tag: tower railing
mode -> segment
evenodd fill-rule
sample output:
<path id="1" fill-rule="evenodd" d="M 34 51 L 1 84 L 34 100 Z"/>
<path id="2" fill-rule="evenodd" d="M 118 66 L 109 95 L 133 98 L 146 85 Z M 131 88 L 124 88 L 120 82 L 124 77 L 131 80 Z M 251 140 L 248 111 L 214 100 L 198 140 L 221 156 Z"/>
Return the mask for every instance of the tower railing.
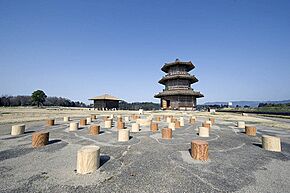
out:
<path id="1" fill-rule="evenodd" d="M 178 71 L 174 72 L 170 72 L 164 76 L 177 75 L 190 75 L 188 72 Z"/>
<path id="2" fill-rule="evenodd" d="M 184 86 L 178 85 L 180 86 L 168 86 L 167 88 L 163 89 L 163 91 L 172 90 L 177 90 L 181 89 L 188 90 L 194 90 L 190 87 L 188 86 Z"/>

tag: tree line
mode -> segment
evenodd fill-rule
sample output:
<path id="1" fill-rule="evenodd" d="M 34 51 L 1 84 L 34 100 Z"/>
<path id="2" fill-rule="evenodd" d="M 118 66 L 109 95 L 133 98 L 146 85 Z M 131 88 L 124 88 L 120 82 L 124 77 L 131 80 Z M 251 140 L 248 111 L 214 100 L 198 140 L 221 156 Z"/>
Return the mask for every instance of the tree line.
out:
<path id="1" fill-rule="evenodd" d="M 290 103 L 279 104 L 267 103 L 259 103 L 258 107 L 285 107 L 283 108 L 287 107 L 290 108 Z"/>
<path id="2" fill-rule="evenodd" d="M 47 106 L 53 106 L 72 107 L 87 107 L 87 105 L 81 102 L 77 101 L 72 101 L 66 98 L 60 97 L 47 97 L 43 91 L 38 90 L 33 92 L 31 96 L 20 95 L 18 96 L 9 96 L 5 95 L 0 97 L 0 106 L 10 107 L 21 106 L 32 106 L 36 105 L 38 106 L 42 105 Z"/>
<path id="3" fill-rule="evenodd" d="M 37 90 L 33 92 L 31 96 L 24 95 L 14 96 L 9 96 L 5 95 L 0 97 L 0 106 L 10 107 L 23 106 L 38 106 L 38 107 L 42 105 L 45 106 L 52 106 L 73 107 L 92 107 L 92 105 L 87 105 L 81 102 L 77 101 L 72 101 L 66 98 L 60 97 L 47 97 L 43 90 Z M 160 109 L 160 105 L 156 103 L 148 102 L 140 102 L 128 103 L 122 100 L 119 104 L 119 109 L 124 110 L 137 110 L 141 109 L 148 110 L 158 110 Z"/>

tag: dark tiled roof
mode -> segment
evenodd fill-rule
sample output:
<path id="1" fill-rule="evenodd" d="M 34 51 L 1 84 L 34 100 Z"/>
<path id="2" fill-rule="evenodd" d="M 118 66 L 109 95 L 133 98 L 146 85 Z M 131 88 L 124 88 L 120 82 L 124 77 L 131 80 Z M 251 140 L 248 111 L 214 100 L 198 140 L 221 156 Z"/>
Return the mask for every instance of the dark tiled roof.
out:
<path id="1" fill-rule="evenodd" d="M 115 100 L 119 101 L 121 100 L 116 97 L 112 96 L 108 94 L 104 94 L 104 95 L 93 97 L 95 98 L 88 99 L 91 100 Z"/>
<path id="2" fill-rule="evenodd" d="M 187 67 L 187 71 L 189 71 L 195 68 L 195 67 L 192 63 L 191 61 L 187 62 L 183 62 L 178 60 L 175 61 L 170 63 L 165 63 L 165 65 L 160 69 L 166 73 L 168 73 L 169 68 L 176 65 L 185 65 Z"/>
<path id="3" fill-rule="evenodd" d="M 191 96 L 195 96 L 196 98 L 200 98 L 205 96 L 199 92 L 191 90 L 192 89 L 177 89 L 175 90 L 166 90 L 162 92 L 161 92 L 154 96 L 156 98 L 160 98 L 164 96 L 172 96 L 176 95 Z"/>
<path id="4" fill-rule="evenodd" d="M 174 74 L 176 75 L 171 75 L 165 76 L 158 82 L 161 84 L 165 84 L 166 82 L 166 81 L 174 79 L 186 79 L 190 80 L 191 85 L 192 84 L 196 82 L 198 82 L 198 80 L 195 76 L 188 74 Z"/>

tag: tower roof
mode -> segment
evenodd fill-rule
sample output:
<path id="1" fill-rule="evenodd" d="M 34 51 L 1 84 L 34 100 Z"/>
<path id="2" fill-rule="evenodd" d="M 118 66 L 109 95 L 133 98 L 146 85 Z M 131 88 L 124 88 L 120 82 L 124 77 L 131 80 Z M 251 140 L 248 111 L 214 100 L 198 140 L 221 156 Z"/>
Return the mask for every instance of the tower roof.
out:
<path id="1" fill-rule="evenodd" d="M 166 96 L 182 95 L 185 96 L 193 96 L 197 98 L 204 97 L 204 95 L 199 92 L 191 90 L 192 89 L 183 90 L 185 89 L 175 89 L 173 90 L 165 90 L 162 92 L 161 92 L 154 96 L 156 98 L 160 98 Z"/>
<path id="2" fill-rule="evenodd" d="M 195 68 L 195 67 L 192 63 L 191 61 L 186 62 L 182 61 L 181 61 L 178 59 L 177 58 L 174 62 L 166 63 L 165 64 L 165 65 L 160 69 L 166 73 L 168 73 L 169 68 L 173 66 L 179 65 L 183 65 L 186 66 L 186 70 L 189 71 Z"/>
<path id="3" fill-rule="evenodd" d="M 175 74 L 173 75 L 167 75 L 162 78 L 159 82 L 161 84 L 165 84 L 168 80 L 179 79 L 185 79 L 189 80 L 191 84 L 196 83 L 194 82 L 198 82 L 198 80 L 195 76 L 188 74 Z"/>

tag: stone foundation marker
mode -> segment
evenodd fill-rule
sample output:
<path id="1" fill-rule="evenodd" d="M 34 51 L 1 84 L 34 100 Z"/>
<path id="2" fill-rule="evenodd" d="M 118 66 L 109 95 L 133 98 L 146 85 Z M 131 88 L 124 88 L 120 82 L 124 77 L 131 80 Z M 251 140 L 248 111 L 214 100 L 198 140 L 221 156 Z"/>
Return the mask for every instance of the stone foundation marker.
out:
<path id="1" fill-rule="evenodd" d="M 90 146 L 85 146 L 78 150 L 77 155 L 77 173 L 82 174 L 86 174 L 91 173 L 97 170 L 100 166 L 100 147 L 92 145 L 88 145 Z"/>
<path id="2" fill-rule="evenodd" d="M 196 120 L 196 118 L 195 117 L 191 117 L 189 120 L 190 125 L 191 124 L 195 124 Z"/>
<path id="3" fill-rule="evenodd" d="M 130 131 L 129 129 L 122 129 L 118 130 L 118 141 L 120 142 L 124 142 L 129 141 Z"/>
<path id="4" fill-rule="evenodd" d="M 81 119 L 80 122 L 80 126 L 85 126 L 87 123 L 87 119 Z"/>
<path id="5" fill-rule="evenodd" d="M 245 122 L 243 121 L 238 121 L 237 123 L 237 127 L 240 128 L 245 129 Z"/>
<path id="6" fill-rule="evenodd" d="M 215 118 L 211 117 L 210 116 L 209 121 L 211 121 L 212 126 L 215 122 Z"/>
<path id="7" fill-rule="evenodd" d="M 139 132 L 139 129 L 140 127 L 138 123 L 132 123 L 132 127 L 131 131 L 134 132 Z"/>
<path id="8" fill-rule="evenodd" d="M 124 129 L 125 125 L 125 123 L 121 121 L 118 121 L 117 124 L 117 129 Z"/>
<path id="9" fill-rule="evenodd" d="M 209 137 L 209 128 L 203 127 L 199 127 L 199 136 L 202 137 Z"/>
<path id="10" fill-rule="evenodd" d="M 55 120 L 53 119 L 48 119 L 47 122 L 47 126 L 53 126 L 55 124 Z"/>
<path id="11" fill-rule="evenodd" d="M 281 145 L 280 138 L 278 137 L 271 136 L 267 135 L 263 135 L 262 138 L 262 145 L 263 149 L 270 151 L 281 152 Z"/>
<path id="12" fill-rule="evenodd" d="M 94 114 L 92 114 L 91 117 L 92 120 L 96 120 L 96 115 Z"/>
<path id="13" fill-rule="evenodd" d="M 210 121 L 206 121 L 204 122 L 210 125 L 210 129 L 212 126 L 212 122 Z"/>
<path id="14" fill-rule="evenodd" d="M 112 121 L 110 120 L 109 120 L 105 121 L 104 125 L 105 123 L 105 128 L 111 128 L 112 126 Z"/>
<path id="15" fill-rule="evenodd" d="M 162 131 L 162 139 L 172 139 L 172 129 L 170 128 L 163 128 Z"/>
<path id="16" fill-rule="evenodd" d="M 79 123 L 77 122 L 73 122 L 71 123 L 70 124 L 69 131 L 77 131 L 79 127 Z"/>
<path id="17" fill-rule="evenodd" d="M 150 126 L 151 131 L 153 132 L 157 132 L 158 130 L 158 123 L 156 123 L 152 122 Z"/>
<path id="18" fill-rule="evenodd" d="M 100 126 L 98 125 L 92 125 L 91 127 L 90 125 L 89 133 L 92 135 L 98 135 L 100 132 Z"/>
<path id="19" fill-rule="evenodd" d="M 87 125 L 88 124 L 92 122 L 92 121 L 91 117 L 87 117 L 86 120 Z"/>
<path id="20" fill-rule="evenodd" d="M 182 127 L 186 126 L 184 124 L 184 118 L 182 117 L 180 117 L 180 126 Z"/>
<path id="21" fill-rule="evenodd" d="M 175 123 L 169 123 L 168 125 L 168 129 L 169 128 L 173 130 L 175 130 Z"/>
<path id="22" fill-rule="evenodd" d="M 157 116 L 156 119 L 157 122 L 160 122 L 161 121 L 161 117 L 159 116 Z"/>
<path id="23" fill-rule="evenodd" d="M 206 128 L 210 129 L 210 124 L 205 122 L 204 122 L 202 123 L 202 127 L 206 127 Z"/>
<path id="24" fill-rule="evenodd" d="M 191 143 L 191 154 L 192 158 L 196 160 L 207 161 L 208 159 L 208 142 L 200 140 L 193 140 Z"/>
<path id="25" fill-rule="evenodd" d="M 37 133 L 33 133 L 32 136 L 32 147 L 35 148 L 41 147 L 47 145 L 49 140 L 49 132 L 35 132 Z"/>
<path id="26" fill-rule="evenodd" d="M 180 121 L 176 120 L 175 123 L 175 128 L 181 128 Z"/>
<path id="27" fill-rule="evenodd" d="M 65 122 L 69 122 L 70 121 L 70 117 L 67 117 L 67 116 L 63 118 L 64 123 Z"/>
<path id="28" fill-rule="evenodd" d="M 20 135 L 25 133 L 25 125 L 23 124 L 19 124 L 21 125 L 13 125 L 11 129 L 11 135 L 13 136 Z"/>
<path id="29" fill-rule="evenodd" d="M 252 126 L 245 126 L 245 133 L 250 136 L 256 136 L 256 127 Z"/>

